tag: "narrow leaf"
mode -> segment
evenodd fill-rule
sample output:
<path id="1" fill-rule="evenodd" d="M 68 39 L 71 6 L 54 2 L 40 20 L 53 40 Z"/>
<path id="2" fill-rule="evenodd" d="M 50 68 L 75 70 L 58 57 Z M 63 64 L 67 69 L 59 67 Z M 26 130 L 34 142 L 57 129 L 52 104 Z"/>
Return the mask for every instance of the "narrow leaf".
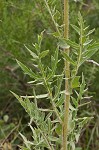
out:
<path id="1" fill-rule="evenodd" d="M 47 50 L 42 52 L 41 52 L 39 56 L 40 58 L 44 58 L 49 52 L 49 50 Z"/>
<path id="2" fill-rule="evenodd" d="M 80 29 L 75 25 L 71 24 L 72 28 L 80 35 Z"/>
<path id="3" fill-rule="evenodd" d="M 94 32 L 95 31 L 95 27 L 94 29 L 90 30 L 86 36 L 88 36 Z"/>
<path id="4" fill-rule="evenodd" d="M 61 49 L 66 49 L 70 47 L 66 42 L 66 40 L 64 39 L 60 39 L 58 44 Z"/>
<path id="5" fill-rule="evenodd" d="M 61 52 L 65 59 L 71 63 L 71 64 L 76 65 L 76 63 L 66 54 L 68 53 L 61 51 L 63 52 Z"/>
<path id="6" fill-rule="evenodd" d="M 37 75 L 36 74 L 32 72 L 32 70 L 27 68 L 24 64 L 17 60 L 16 60 L 18 64 L 24 72 L 24 73 L 28 74 L 31 78 L 38 79 Z"/>
<path id="7" fill-rule="evenodd" d="M 95 49 L 87 51 L 83 54 L 83 57 L 81 59 L 80 66 L 82 64 L 92 56 L 99 50 L 97 49 L 93 50 Z"/>
<path id="8" fill-rule="evenodd" d="M 66 40 L 66 43 L 72 47 L 73 48 L 77 50 L 79 50 L 79 45 L 77 43 L 73 42 L 70 40 Z"/>
<path id="9" fill-rule="evenodd" d="M 29 52 L 33 58 L 37 59 L 39 57 L 25 45 L 25 47 Z"/>

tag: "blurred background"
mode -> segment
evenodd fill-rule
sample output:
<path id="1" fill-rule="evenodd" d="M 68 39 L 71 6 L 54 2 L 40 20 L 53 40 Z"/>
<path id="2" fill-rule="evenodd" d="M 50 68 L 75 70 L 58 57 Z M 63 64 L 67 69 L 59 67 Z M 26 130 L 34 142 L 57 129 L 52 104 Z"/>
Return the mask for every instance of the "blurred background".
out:
<path id="1" fill-rule="evenodd" d="M 17 64 L 15 58 L 27 65 L 31 66 L 31 59 L 28 52 L 24 46 L 25 45 L 30 48 L 33 49 L 32 43 L 35 43 L 37 40 L 37 34 L 38 34 L 45 29 L 47 33 L 48 32 L 53 32 L 55 29 L 52 21 L 43 1 L 39 0 L 0 0 L 0 144 L 3 145 L 2 150 L 15 150 L 19 149 L 18 145 L 22 145 L 22 139 L 20 138 L 19 131 L 25 135 L 29 137 L 30 136 L 30 132 L 27 125 L 29 119 L 27 115 L 17 100 L 13 96 L 10 92 L 11 90 L 19 95 L 32 95 L 32 87 L 27 82 L 31 80 L 28 76 L 24 75 L 22 71 Z M 92 62 L 86 62 L 80 69 L 79 74 L 84 73 L 88 90 L 88 96 L 91 96 L 91 98 L 86 100 L 92 102 L 87 106 L 83 106 L 82 111 L 81 109 L 80 115 L 84 116 L 86 115 L 95 117 L 84 127 L 78 145 L 83 148 L 78 150 L 99 150 L 99 65 Z M 83 16 L 86 21 L 86 25 L 90 25 L 89 29 L 95 28 L 95 32 L 91 36 L 95 41 L 99 42 L 99 0 L 70 0 L 70 20 L 71 24 L 77 24 L 77 15 L 80 10 Z M 54 52 L 54 48 L 56 43 L 56 41 L 53 37 L 49 35 L 45 36 L 45 42 L 43 42 L 43 49 L 50 49 L 50 54 Z M 57 9 L 62 13 L 63 4 L 63 0 L 53 0 L 53 5 L 55 4 Z M 70 38 L 76 40 L 77 40 L 77 36 L 70 26 Z M 98 63 L 99 63 L 99 50 L 91 59 Z M 63 14 L 60 15 L 56 18 L 60 25 L 62 24 Z M 48 57 L 44 63 L 48 63 Z M 42 91 L 41 90 L 38 86 L 38 91 Z M 60 64 L 60 69 L 63 64 Z"/>

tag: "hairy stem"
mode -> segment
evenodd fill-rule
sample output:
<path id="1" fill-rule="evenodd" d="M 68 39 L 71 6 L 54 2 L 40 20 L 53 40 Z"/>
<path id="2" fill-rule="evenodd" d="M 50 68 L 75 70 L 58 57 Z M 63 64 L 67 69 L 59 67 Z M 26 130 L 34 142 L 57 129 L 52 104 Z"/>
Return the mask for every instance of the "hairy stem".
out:
<path id="1" fill-rule="evenodd" d="M 65 79 L 66 77 L 65 82 L 65 91 L 66 91 L 64 103 L 64 116 L 63 129 L 62 138 L 63 136 L 62 143 L 62 150 L 67 150 L 67 145 L 68 131 L 68 127 L 69 111 L 70 95 L 70 83 L 69 85 L 70 71 L 69 62 L 65 60 Z M 69 35 L 69 0 L 64 0 L 64 38 L 67 39 L 68 39 Z M 63 50 L 67 53 L 68 57 L 69 55 L 69 48 L 67 48 Z"/>

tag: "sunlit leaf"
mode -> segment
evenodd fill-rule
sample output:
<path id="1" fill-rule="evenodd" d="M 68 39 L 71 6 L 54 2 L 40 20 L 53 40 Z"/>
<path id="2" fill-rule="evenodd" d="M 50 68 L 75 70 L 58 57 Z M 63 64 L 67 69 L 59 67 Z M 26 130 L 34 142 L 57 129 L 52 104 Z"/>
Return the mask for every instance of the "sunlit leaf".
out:
<path id="1" fill-rule="evenodd" d="M 39 56 L 40 58 L 44 58 L 49 52 L 49 50 L 47 50 L 42 52 L 41 52 Z"/>
<path id="2" fill-rule="evenodd" d="M 66 52 L 61 51 L 62 54 L 67 61 L 74 65 L 76 65 L 76 63 L 69 57 L 71 56 L 68 56 Z"/>
<path id="3" fill-rule="evenodd" d="M 80 81 L 79 83 L 80 76 L 76 76 L 72 81 L 72 85 L 71 83 L 72 88 L 76 88 L 80 86 Z"/>

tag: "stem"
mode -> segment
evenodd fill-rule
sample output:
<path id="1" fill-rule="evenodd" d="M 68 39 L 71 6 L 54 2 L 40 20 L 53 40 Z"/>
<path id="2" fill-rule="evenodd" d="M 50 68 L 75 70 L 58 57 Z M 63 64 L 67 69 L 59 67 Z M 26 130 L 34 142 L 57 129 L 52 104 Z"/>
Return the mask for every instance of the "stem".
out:
<path id="1" fill-rule="evenodd" d="M 42 135 L 47 144 L 49 148 L 49 150 L 54 150 L 54 149 L 47 137 L 39 127 L 38 128 Z"/>
<path id="2" fill-rule="evenodd" d="M 66 77 L 65 82 L 65 92 L 66 90 L 64 105 L 64 118 L 63 127 L 63 131 L 62 135 L 63 133 L 62 150 L 67 150 L 67 146 L 68 130 L 68 125 L 69 115 L 69 111 L 70 95 L 70 84 L 69 86 L 70 71 L 69 63 L 66 59 L 65 62 L 65 79 Z M 68 39 L 69 35 L 69 0 L 64 0 L 64 38 L 67 39 Z M 68 55 L 69 57 L 69 48 L 65 49 L 64 50 Z"/>
<path id="3" fill-rule="evenodd" d="M 59 35 L 61 35 L 59 30 L 57 26 L 57 23 L 56 23 L 53 15 L 47 1 L 45 0 L 44 1 L 45 3 L 49 13 L 54 24 L 57 32 L 58 32 Z"/>
<path id="4" fill-rule="evenodd" d="M 46 77 L 44 73 L 44 70 L 41 63 L 41 60 L 39 60 L 40 68 L 44 81 L 45 86 L 48 92 L 49 98 L 50 98 L 53 109 L 60 123 L 61 124 L 62 124 L 62 120 L 59 114 L 59 112 L 53 100 L 52 93 L 47 82 Z"/>

